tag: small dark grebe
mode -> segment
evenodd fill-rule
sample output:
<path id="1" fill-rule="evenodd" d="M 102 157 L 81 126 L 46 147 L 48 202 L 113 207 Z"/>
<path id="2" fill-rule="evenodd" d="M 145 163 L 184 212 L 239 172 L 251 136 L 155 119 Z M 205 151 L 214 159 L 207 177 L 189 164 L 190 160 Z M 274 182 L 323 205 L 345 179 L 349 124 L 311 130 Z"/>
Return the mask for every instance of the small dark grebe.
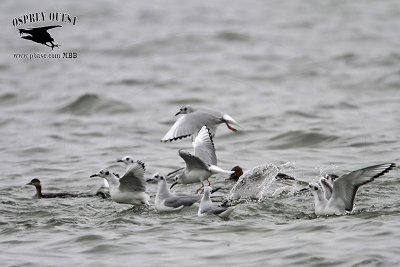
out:
<path id="1" fill-rule="evenodd" d="M 42 189 L 40 180 L 36 178 L 35 178 L 30 181 L 27 185 L 31 185 L 35 186 L 36 190 L 36 195 L 33 197 L 38 199 L 43 198 L 63 198 L 82 197 L 88 197 L 99 196 L 103 198 L 107 197 L 105 193 L 100 191 L 96 192 L 95 194 L 81 193 L 76 194 L 72 193 L 42 193 Z"/>

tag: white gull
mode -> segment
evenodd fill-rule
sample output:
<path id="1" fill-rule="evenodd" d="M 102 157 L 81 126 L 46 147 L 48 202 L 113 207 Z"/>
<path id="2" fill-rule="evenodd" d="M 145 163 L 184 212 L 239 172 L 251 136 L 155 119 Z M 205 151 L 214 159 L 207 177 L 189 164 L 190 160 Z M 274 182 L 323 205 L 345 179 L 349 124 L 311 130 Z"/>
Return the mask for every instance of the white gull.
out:
<path id="1" fill-rule="evenodd" d="M 209 129 L 213 137 L 215 135 L 216 129 L 219 124 L 225 123 L 228 128 L 233 131 L 238 131 L 232 125 L 240 126 L 233 118 L 227 114 L 219 111 L 207 108 L 197 108 L 187 105 L 180 108 L 179 112 L 174 115 L 176 116 L 182 114 L 173 125 L 161 140 L 162 142 L 166 142 L 176 140 L 187 137 L 192 135 L 196 135 L 199 130 L 206 124 Z"/>
<path id="2" fill-rule="evenodd" d="M 328 200 L 326 197 L 320 183 L 310 183 L 309 188 L 314 196 L 315 204 L 315 215 L 340 215 L 353 211 L 355 197 L 359 187 L 372 181 L 388 172 L 395 167 L 395 163 L 385 163 L 371 166 L 351 172 L 341 176 L 333 181 L 332 194 Z M 324 188 L 330 188 L 325 183 Z"/>

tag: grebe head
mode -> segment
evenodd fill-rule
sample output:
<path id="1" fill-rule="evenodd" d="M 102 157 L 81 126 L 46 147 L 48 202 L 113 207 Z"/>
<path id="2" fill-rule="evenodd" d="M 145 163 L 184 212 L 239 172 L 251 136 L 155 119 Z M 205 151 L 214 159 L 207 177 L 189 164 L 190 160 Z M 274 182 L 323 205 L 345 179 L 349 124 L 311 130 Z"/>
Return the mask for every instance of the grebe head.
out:
<path id="1" fill-rule="evenodd" d="M 243 175 L 243 171 L 241 167 L 240 166 L 236 166 L 234 167 L 230 170 L 235 172 L 231 174 L 229 178 L 226 179 L 228 180 L 237 181 L 240 177 L 241 176 Z"/>
<path id="2" fill-rule="evenodd" d="M 40 180 L 36 178 L 33 179 L 28 183 L 25 185 L 41 186 Z"/>

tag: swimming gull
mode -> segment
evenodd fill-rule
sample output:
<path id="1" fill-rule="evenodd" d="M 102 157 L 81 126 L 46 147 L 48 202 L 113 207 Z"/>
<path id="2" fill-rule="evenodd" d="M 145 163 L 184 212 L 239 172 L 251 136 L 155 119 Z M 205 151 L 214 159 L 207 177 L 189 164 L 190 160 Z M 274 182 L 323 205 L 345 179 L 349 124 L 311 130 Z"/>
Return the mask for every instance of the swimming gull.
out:
<path id="1" fill-rule="evenodd" d="M 385 163 L 371 166 L 351 172 L 341 176 L 338 178 L 333 180 L 332 194 L 329 199 L 326 198 L 320 183 L 310 183 L 309 188 L 314 196 L 315 204 L 315 215 L 340 215 L 353 211 L 355 197 L 359 187 L 370 182 L 379 177 L 385 174 L 395 167 L 395 163 Z"/>
<path id="2" fill-rule="evenodd" d="M 183 172 L 175 177 L 175 182 L 171 186 L 171 188 L 178 184 L 188 184 L 200 182 L 203 184 L 197 191 L 201 190 L 204 186 L 203 180 L 207 180 L 210 186 L 208 179 L 211 175 L 219 173 L 228 174 L 234 173 L 231 171 L 224 170 L 217 166 L 217 158 L 215 153 L 215 149 L 211 134 L 209 128 L 203 126 L 199 132 L 193 143 L 194 151 L 194 155 L 191 154 L 182 150 L 179 150 L 179 154 L 185 162 L 186 166 Z"/>
<path id="3" fill-rule="evenodd" d="M 183 116 L 179 117 L 173 125 L 161 140 L 162 142 L 166 142 L 176 140 L 197 134 L 197 132 L 206 124 L 209 129 L 213 137 L 215 135 L 216 129 L 219 124 L 225 123 L 228 128 L 233 131 L 238 131 L 232 125 L 240 126 L 233 118 L 227 114 L 219 111 L 207 108 L 197 108 L 187 105 L 180 108 L 179 112 L 174 115 L 176 116 L 183 113 Z"/>
<path id="4" fill-rule="evenodd" d="M 101 170 L 99 173 L 91 175 L 90 177 L 94 177 L 98 176 L 106 179 L 110 185 L 110 193 L 111 197 L 115 202 L 123 204 L 130 204 L 134 205 L 143 204 L 149 205 L 149 201 L 150 197 L 146 192 L 146 182 L 144 178 L 145 170 L 145 164 L 141 161 L 137 161 L 131 165 L 123 176 L 119 179 L 112 173 L 106 169 Z"/>
<path id="5" fill-rule="evenodd" d="M 213 203 L 210 197 L 211 187 L 205 187 L 204 189 L 204 193 L 201 199 L 198 211 L 198 216 L 201 217 L 207 215 L 216 215 L 222 218 L 228 218 L 234 209 L 231 207 L 222 207 L 221 205 L 217 205 Z"/>
<path id="6" fill-rule="evenodd" d="M 155 207 L 157 211 L 178 211 L 187 206 L 191 206 L 196 203 L 199 203 L 203 195 L 195 194 L 176 194 L 169 191 L 165 178 L 161 175 L 155 179 L 158 179 L 158 188 L 157 193 L 155 199 Z"/>

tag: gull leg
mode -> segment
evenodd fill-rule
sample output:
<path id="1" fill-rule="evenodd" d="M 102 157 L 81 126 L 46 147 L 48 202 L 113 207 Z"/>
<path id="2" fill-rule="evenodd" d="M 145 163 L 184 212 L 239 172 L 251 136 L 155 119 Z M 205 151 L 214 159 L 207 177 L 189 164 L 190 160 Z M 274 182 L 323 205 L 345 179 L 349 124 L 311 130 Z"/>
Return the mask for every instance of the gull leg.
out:
<path id="1" fill-rule="evenodd" d="M 195 194 L 199 194 L 199 192 L 204 188 L 204 184 L 202 181 L 202 186 L 195 191 Z"/>

